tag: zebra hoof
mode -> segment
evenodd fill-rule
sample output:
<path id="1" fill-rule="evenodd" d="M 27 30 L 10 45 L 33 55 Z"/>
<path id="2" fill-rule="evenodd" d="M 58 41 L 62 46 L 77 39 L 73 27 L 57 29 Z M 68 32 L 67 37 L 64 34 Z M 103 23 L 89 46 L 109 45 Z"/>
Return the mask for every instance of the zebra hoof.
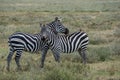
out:
<path id="1" fill-rule="evenodd" d="M 18 71 L 22 71 L 22 69 L 23 68 L 19 67 L 15 70 Z"/>
<path id="2" fill-rule="evenodd" d="M 10 70 L 9 67 L 6 67 L 6 69 L 9 73 Z"/>
<path id="3" fill-rule="evenodd" d="M 43 68 L 45 66 L 41 65 L 40 64 L 40 68 Z"/>

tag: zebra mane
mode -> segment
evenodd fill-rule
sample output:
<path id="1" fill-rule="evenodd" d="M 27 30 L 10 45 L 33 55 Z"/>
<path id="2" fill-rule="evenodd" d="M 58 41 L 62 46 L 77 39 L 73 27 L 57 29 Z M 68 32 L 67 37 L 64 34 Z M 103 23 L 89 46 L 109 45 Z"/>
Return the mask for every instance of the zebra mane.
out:
<path id="1" fill-rule="evenodd" d="M 58 33 L 55 28 L 48 25 L 44 27 L 48 27 L 48 29 L 49 29 L 53 32 L 55 33 L 53 34 L 58 34 Z"/>

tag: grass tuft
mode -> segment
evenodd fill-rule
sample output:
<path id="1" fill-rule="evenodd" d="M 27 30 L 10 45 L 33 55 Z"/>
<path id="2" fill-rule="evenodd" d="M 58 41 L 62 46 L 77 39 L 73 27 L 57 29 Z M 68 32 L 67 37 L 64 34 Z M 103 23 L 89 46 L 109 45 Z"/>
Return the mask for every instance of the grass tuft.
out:
<path id="1" fill-rule="evenodd" d="M 54 69 L 47 73 L 46 72 L 46 76 L 44 80 L 74 80 L 74 76 L 72 76 L 72 74 L 68 71 L 63 69 L 61 70 L 57 68 L 54 68 Z"/>

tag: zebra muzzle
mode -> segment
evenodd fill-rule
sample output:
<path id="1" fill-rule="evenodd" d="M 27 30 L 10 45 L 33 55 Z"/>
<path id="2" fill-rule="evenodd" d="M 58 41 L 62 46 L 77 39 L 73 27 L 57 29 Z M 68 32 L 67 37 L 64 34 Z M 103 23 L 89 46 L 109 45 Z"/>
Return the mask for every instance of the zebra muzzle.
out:
<path id="1" fill-rule="evenodd" d="M 69 31 L 66 27 L 64 35 L 65 33 L 66 35 L 69 34 Z"/>
<path id="2" fill-rule="evenodd" d="M 43 42 L 47 39 L 43 36 L 42 35 L 41 39 Z"/>

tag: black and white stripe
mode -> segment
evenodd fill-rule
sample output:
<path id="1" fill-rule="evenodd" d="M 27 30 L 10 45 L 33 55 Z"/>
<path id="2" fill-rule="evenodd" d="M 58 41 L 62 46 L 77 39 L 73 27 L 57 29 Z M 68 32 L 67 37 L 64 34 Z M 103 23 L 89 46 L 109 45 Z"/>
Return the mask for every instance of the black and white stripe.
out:
<path id="1" fill-rule="evenodd" d="M 46 40 L 49 45 L 54 54 L 56 61 L 59 61 L 60 55 L 60 53 L 70 53 L 76 51 L 78 51 L 82 58 L 84 63 L 86 63 L 86 52 L 87 46 L 89 42 L 89 39 L 86 33 L 82 31 L 75 32 L 71 34 L 67 35 L 60 35 L 55 33 L 51 28 L 47 28 L 47 25 L 44 25 L 41 30 L 41 35 L 44 37 L 41 39 L 45 39 L 42 41 Z"/>
<path id="2" fill-rule="evenodd" d="M 49 46 L 42 41 L 41 38 L 42 37 L 40 33 L 32 35 L 33 34 L 29 34 L 19 32 L 12 34 L 9 38 L 9 39 L 8 43 L 9 41 L 10 50 L 9 54 L 7 58 L 7 70 L 9 70 L 10 64 L 11 59 L 15 51 L 16 53 L 15 59 L 18 69 L 20 69 L 20 65 L 19 61 L 20 57 L 23 52 L 23 51 L 32 52 L 37 52 L 41 50 L 42 51 L 41 66 L 42 68 L 44 65 L 44 63 L 45 57 L 49 48 Z M 55 32 L 56 30 L 56 33 L 66 33 L 67 28 L 64 27 L 61 23 L 57 17 L 56 17 L 54 21 L 48 24 L 47 24 L 49 28 L 54 29 Z"/>

